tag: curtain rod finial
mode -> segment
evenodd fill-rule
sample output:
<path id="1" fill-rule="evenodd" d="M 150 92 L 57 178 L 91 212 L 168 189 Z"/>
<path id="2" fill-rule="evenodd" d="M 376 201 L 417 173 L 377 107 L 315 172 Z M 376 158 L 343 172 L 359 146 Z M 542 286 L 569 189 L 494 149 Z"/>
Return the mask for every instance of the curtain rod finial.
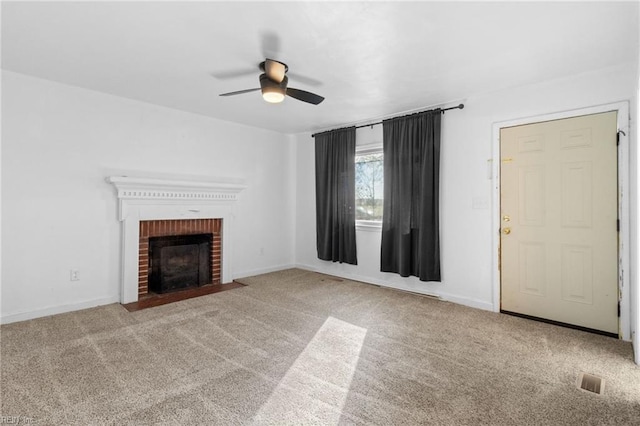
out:
<path id="1" fill-rule="evenodd" d="M 460 109 L 464 109 L 464 104 L 460 103 L 462 104 L 459 104 L 458 108 Z"/>

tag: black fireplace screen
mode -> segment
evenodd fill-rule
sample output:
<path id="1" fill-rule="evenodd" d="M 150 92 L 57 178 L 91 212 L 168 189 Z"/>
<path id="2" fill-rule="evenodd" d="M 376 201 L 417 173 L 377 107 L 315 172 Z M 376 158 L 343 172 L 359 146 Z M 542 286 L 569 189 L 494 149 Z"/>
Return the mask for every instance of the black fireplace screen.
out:
<path id="1" fill-rule="evenodd" d="M 212 234 L 199 234 L 195 235 L 186 235 L 149 238 L 149 248 L 150 270 L 149 280 L 150 290 L 159 293 L 166 293 L 192 287 L 197 287 L 211 282 L 211 258 Z"/>

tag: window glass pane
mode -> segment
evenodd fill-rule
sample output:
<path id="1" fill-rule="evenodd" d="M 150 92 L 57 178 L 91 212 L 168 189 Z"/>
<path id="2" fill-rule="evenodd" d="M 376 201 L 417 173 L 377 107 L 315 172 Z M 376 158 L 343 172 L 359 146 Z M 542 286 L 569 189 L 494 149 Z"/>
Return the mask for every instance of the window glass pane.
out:
<path id="1" fill-rule="evenodd" d="M 355 173 L 356 179 L 355 185 L 356 189 L 356 220 L 367 220 L 382 221 L 383 199 L 383 153 L 369 153 L 371 154 L 356 155 Z"/>

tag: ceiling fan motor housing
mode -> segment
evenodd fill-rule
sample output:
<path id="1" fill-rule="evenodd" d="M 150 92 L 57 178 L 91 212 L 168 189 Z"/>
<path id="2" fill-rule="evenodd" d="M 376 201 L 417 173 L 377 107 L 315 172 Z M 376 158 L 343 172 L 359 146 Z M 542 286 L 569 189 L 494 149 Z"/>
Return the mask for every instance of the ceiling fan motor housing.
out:
<path id="1" fill-rule="evenodd" d="M 259 67 L 261 71 L 273 77 L 275 75 L 282 76 L 288 72 L 288 65 L 282 62 L 270 59 L 267 59 L 259 64 Z"/>
<path id="2" fill-rule="evenodd" d="M 272 80 L 264 73 L 260 75 L 260 82 L 262 94 L 264 99 L 268 102 L 275 103 L 282 102 L 286 94 L 288 80 L 289 79 L 285 76 L 280 84 Z"/>

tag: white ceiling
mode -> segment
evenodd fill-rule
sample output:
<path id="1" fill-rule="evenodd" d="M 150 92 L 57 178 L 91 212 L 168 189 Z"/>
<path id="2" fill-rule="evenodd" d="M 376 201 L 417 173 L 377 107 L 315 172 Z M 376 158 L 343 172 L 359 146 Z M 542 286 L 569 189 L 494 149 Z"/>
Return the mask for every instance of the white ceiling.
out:
<path id="1" fill-rule="evenodd" d="M 107 93 L 285 133 L 319 130 L 366 121 L 431 106 L 456 104 L 470 95 L 561 77 L 638 60 L 638 2 L 589 2 L 585 3 L 511 2 L 337 2 L 68 2 L 2 2 L 2 68 Z M 222 93 L 258 86 L 258 65 L 266 56 L 289 64 L 289 86 L 318 93 L 327 99 L 317 107 L 289 98 L 277 106 L 263 102 L 258 91 L 232 97 L 218 97 Z"/>

